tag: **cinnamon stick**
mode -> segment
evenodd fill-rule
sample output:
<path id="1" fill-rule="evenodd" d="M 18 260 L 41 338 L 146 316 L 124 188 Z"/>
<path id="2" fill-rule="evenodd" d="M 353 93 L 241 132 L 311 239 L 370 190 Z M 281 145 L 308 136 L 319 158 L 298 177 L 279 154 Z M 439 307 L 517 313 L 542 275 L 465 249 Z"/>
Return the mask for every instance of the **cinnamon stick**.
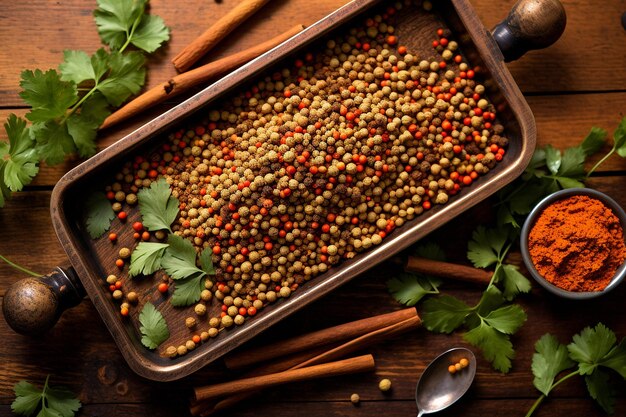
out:
<path id="1" fill-rule="evenodd" d="M 238 351 L 224 358 L 224 362 L 227 368 L 234 370 L 244 368 L 256 363 L 263 362 L 275 358 L 333 343 L 348 340 L 402 321 L 412 317 L 418 317 L 414 307 L 405 309 L 352 322 L 317 331 L 261 347 L 252 347 Z"/>
<path id="2" fill-rule="evenodd" d="M 156 86 L 134 99 L 105 119 L 100 129 L 108 128 L 157 104 L 187 91 L 192 88 L 228 72 L 243 65 L 287 40 L 304 29 L 304 25 L 296 25 L 287 31 L 258 45 L 210 63 L 185 73 L 176 75 L 171 79 Z"/>
<path id="3" fill-rule="evenodd" d="M 217 44 L 221 40 L 244 21 L 266 4 L 270 0 L 243 0 L 235 7 L 223 17 L 216 22 L 201 35 L 184 48 L 172 61 L 176 69 L 181 73 L 187 70 L 199 59 Z"/>
<path id="4" fill-rule="evenodd" d="M 294 362 L 290 361 L 282 361 L 270 363 L 255 370 L 245 375 L 247 377 L 258 376 L 263 375 L 268 373 L 279 372 L 289 369 L 298 369 L 338 359 L 344 356 L 372 345 L 392 337 L 420 327 L 421 325 L 421 319 L 416 316 L 391 325 L 371 332 L 333 348 L 316 354 L 309 355 L 308 359 L 302 361 L 294 366 L 289 366 Z M 196 415 L 207 416 L 230 407 L 255 394 L 256 391 L 227 397 L 212 405 L 197 403 L 191 405 L 190 410 L 192 415 Z"/>
<path id="5" fill-rule="evenodd" d="M 491 272 L 481 269 L 463 265 L 433 260 L 431 259 L 410 256 L 407 260 L 404 269 L 408 272 L 413 272 L 422 273 L 444 278 L 451 278 L 462 281 L 485 285 L 489 284 L 492 276 Z"/>
<path id="6" fill-rule="evenodd" d="M 292 370 L 266 375 L 196 388 L 194 391 L 195 399 L 201 401 L 226 395 L 231 395 L 243 393 L 247 391 L 270 387 L 288 383 L 303 381 L 324 377 L 329 377 L 347 374 L 369 371 L 375 369 L 375 362 L 372 355 L 364 355 L 358 357 Z"/>

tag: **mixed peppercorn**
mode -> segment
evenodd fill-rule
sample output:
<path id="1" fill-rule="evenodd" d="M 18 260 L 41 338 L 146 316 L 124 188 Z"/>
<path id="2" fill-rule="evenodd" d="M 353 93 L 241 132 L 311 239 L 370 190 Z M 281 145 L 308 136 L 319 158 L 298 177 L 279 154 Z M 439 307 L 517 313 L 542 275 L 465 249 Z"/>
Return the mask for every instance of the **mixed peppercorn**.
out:
<path id="1" fill-rule="evenodd" d="M 197 317 L 207 315 L 206 304 L 217 300 L 222 306 L 221 317 L 208 317 L 208 328 L 178 347 L 170 346 L 164 352 L 170 356 L 182 355 L 202 341 L 217 335 L 220 329 L 239 325 L 266 305 L 289 295 L 304 283 L 358 253 L 380 244 L 391 231 L 436 206 L 444 203 L 493 168 L 503 157 L 507 143 L 493 107 L 485 97 L 485 87 L 475 80 L 475 70 L 466 63 L 446 30 L 440 29 L 432 45 L 442 58 L 431 62 L 411 53 L 394 31 L 394 20 L 405 3 L 398 3 L 345 34 L 327 41 L 323 52 L 316 55 L 308 53 L 283 70 L 271 74 L 216 109 L 207 112 L 206 119 L 190 129 L 177 130 L 148 158 L 139 156 L 125 164 L 106 192 L 119 219 L 126 220 L 124 205 L 137 205 L 137 191 L 164 177 L 181 205 L 173 232 L 192 241 L 198 250 L 211 247 L 217 275 L 207 280 L 200 302 L 193 308 Z M 139 222 L 132 224 L 136 240 L 165 239 L 165 232 L 148 233 Z M 121 248 L 117 265 L 123 268 L 131 250 Z M 190 316 L 184 324 L 193 332 L 198 330 L 195 318 Z M 121 311 L 124 316 L 133 302 L 128 293 Z M 169 283 L 164 281 L 157 289 L 167 294 Z M 109 238 L 114 243 L 118 236 L 112 232 Z"/>

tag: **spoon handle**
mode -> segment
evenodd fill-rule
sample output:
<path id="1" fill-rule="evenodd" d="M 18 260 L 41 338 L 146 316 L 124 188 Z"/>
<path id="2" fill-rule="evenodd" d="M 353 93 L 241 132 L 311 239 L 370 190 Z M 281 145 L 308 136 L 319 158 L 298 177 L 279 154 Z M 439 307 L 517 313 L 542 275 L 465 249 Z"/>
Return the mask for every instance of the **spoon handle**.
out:
<path id="1" fill-rule="evenodd" d="M 418 410 L 418 414 L 417 417 L 421 417 L 424 413 L 424 411 L 422 410 Z"/>

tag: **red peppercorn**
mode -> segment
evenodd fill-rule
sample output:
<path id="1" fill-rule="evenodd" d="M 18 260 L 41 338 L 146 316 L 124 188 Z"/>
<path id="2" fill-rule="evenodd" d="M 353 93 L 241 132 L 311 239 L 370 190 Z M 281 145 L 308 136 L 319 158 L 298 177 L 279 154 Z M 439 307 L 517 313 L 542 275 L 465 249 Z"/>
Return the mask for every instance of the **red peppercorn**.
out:
<path id="1" fill-rule="evenodd" d="M 141 232 L 143 229 L 143 224 L 140 222 L 134 222 L 132 226 L 133 229 L 137 232 Z"/>
<path id="2" fill-rule="evenodd" d="M 255 307 L 251 306 L 252 307 L 248 307 L 247 312 L 247 313 L 249 316 L 253 316 L 257 313 L 257 309 Z"/>
<path id="3" fill-rule="evenodd" d="M 163 294 L 168 292 L 169 287 L 167 283 L 160 283 L 158 286 L 158 291 Z"/>
<path id="4" fill-rule="evenodd" d="M 125 221 L 127 217 L 127 213 L 123 211 L 120 211 L 117 216 L 121 221 Z"/>
<path id="5" fill-rule="evenodd" d="M 110 233 L 108 237 L 111 242 L 115 242 L 116 241 L 118 237 L 116 233 Z"/>

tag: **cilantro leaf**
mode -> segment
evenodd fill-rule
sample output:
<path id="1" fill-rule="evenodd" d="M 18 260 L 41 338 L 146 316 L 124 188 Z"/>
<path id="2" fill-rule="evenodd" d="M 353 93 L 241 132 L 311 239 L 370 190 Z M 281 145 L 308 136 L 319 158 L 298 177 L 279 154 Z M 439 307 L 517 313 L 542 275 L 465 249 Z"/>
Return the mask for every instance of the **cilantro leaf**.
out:
<path id="1" fill-rule="evenodd" d="M 144 188 L 138 192 L 139 209 L 142 216 L 144 226 L 149 230 L 154 231 L 166 229 L 171 233 L 170 225 L 174 222 L 179 210 L 179 200 L 171 196 L 171 191 L 170 187 L 165 179 L 161 179 L 152 183 L 149 188 Z"/>
<path id="2" fill-rule="evenodd" d="M 573 337 L 573 342 L 567 346 L 571 358 L 577 362 L 582 375 L 587 375 L 593 373 L 602 360 L 611 350 L 616 341 L 616 337 L 613 331 L 609 329 L 600 322 L 593 328 L 587 327 Z"/>
<path id="3" fill-rule="evenodd" d="M 64 62 L 58 66 L 61 73 L 61 79 L 64 81 L 72 81 L 77 85 L 87 81 L 93 81 L 97 83 L 107 71 L 108 54 L 105 50 L 101 48 L 91 57 L 83 51 L 68 50 L 64 51 Z"/>
<path id="4" fill-rule="evenodd" d="M 68 132 L 66 123 L 60 124 L 53 120 L 41 123 L 35 123 L 30 127 L 37 142 L 40 158 L 45 159 L 46 163 L 50 165 L 55 165 L 64 161 L 66 155 L 75 152 L 76 148 L 73 139 Z"/>
<path id="5" fill-rule="evenodd" d="M 619 345 L 613 348 L 602 360 L 601 365 L 609 368 L 620 374 L 622 378 L 626 379 L 626 338 L 623 338 Z"/>
<path id="6" fill-rule="evenodd" d="M 398 276 L 387 281 L 387 288 L 397 301 L 408 306 L 412 306 L 419 302 L 424 297 L 430 294 L 435 294 L 439 293 L 437 287 L 441 281 L 435 280 L 417 274 L 403 273 Z"/>
<path id="7" fill-rule="evenodd" d="M 561 165 L 557 175 L 560 177 L 568 177 L 572 179 L 580 179 L 585 177 L 585 173 L 584 164 L 586 157 L 585 153 L 581 147 L 572 147 L 564 150 Z"/>
<path id="8" fill-rule="evenodd" d="M 423 312 L 422 317 L 424 325 L 428 330 L 443 333 L 450 333 L 463 324 L 467 316 L 472 310 L 468 305 L 452 296 L 446 295 L 426 300 L 423 305 Z"/>
<path id="9" fill-rule="evenodd" d="M 441 261 L 445 261 L 445 254 L 440 246 L 433 242 L 429 242 L 427 243 L 418 245 L 414 251 L 414 255 L 419 257 Z"/>
<path id="10" fill-rule="evenodd" d="M 623 117 L 618 127 L 615 131 L 613 136 L 614 144 L 615 149 L 616 147 L 616 152 L 622 157 L 626 157 L 626 117 Z"/>
<path id="11" fill-rule="evenodd" d="M 592 398 L 597 401 L 597 402 L 606 413 L 612 414 L 614 410 L 615 398 L 616 393 L 615 389 L 609 380 L 610 377 L 608 373 L 600 369 L 596 369 L 592 374 L 585 376 L 585 382 L 589 393 Z"/>
<path id="12" fill-rule="evenodd" d="M 165 24 L 162 18 L 158 16 L 144 15 L 131 37 L 131 43 L 135 46 L 147 52 L 152 53 L 161 46 L 164 42 L 168 41 L 170 36 L 168 27 Z"/>
<path id="13" fill-rule="evenodd" d="M 590 131 L 579 146 L 582 150 L 585 156 L 591 156 L 597 152 L 605 145 L 606 141 L 607 134 L 606 130 L 596 127 L 592 127 Z"/>
<path id="14" fill-rule="evenodd" d="M 512 304 L 497 309 L 490 312 L 484 319 L 487 324 L 502 333 L 507 334 L 513 334 L 523 325 L 527 318 L 526 314 L 522 308 L 518 305 Z"/>
<path id="15" fill-rule="evenodd" d="M 142 335 L 141 341 L 143 345 L 149 349 L 155 349 L 162 343 L 169 338 L 170 334 L 167 324 L 163 316 L 155 307 L 152 303 L 147 302 L 144 306 L 139 316 L 140 327 L 140 331 Z"/>
<path id="16" fill-rule="evenodd" d="M 142 274 L 143 275 L 148 275 L 152 274 L 161 268 L 162 259 L 168 244 L 151 242 L 140 242 L 131 254 L 131 261 L 129 269 L 129 276 L 132 277 Z"/>
<path id="17" fill-rule="evenodd" d="M 536 148 L 532 155 L 531 160 L 529 164 L 526 168 L 522 177 L 523 181 L 527 181 L 534 177 L 539 178 L 544 176 L 545 172 L 542 168 L 546 166 L 546 151 L 541 148 Z"/>
<path id="18" fill-rule="evenodd" d="M 112 221 L 115 217 L 115 213 L 113 210 L 110 202 L 102 192 L 95 192 L 88 196 L 86 200 L 86 213 L 85 224 L 88 232 L 92 239 L 96 239 L 103 235 L 110 227 Z"/>
<path id="19" fill-rule="evenodd" d="M 108 44 L 112 50 L 118 50 L 125 44 L 129 35 L 134 26 L 138 24 L 144 11 L 146 0 L 125 1 L 103 0 L 98 0 L 98 8 L 94 11 L 94 15 L 99 34 L 103 42 Z"/>
<path id="20" fill-rule="evenodd" d="M 109 65 L 110 71 L 107 77 L 96 85 L 96 89 L 102 93 L 110 104 L 114 106 L 119 106 L 131 95 L 139 92 L 145 81 L 145 77 L 146 71 L 144 67 L 145 57 L 139 52 L 131 52 L 124 54 L 117 52 L 113 52 L 109 58 Z"/>
<path id="21" fill-rule="evenodd" d="M 76 85 L 71 82 L 62 81 L 60 75 L 54 70 L 48 70 L 45 73 L 38 69 L 34 71 L 27 70 L 22 72 L 20 86 L 24 89 L 20 94 L 23 100 L 33 108 L 25 117 L 33 122 L 45 122 L 49 120 L 64 116 L 69 107 L 76 103 L 78 96 Z"/>
<path id="22" fill-rule="evenodd" d="M 2 177 L 0 179 L 13 191 L 20 191 L 24 185 L 30 183 L 33 177 L 38 173 L 39 169 L 38 164 L 39 158 L 34 147 L 35 141 L 30 135 L 25 120 L 18 118 L 15 114 L 11 114 L 4 126 L 6 132 L 9 139 L 9 143 L 4 142 L 0 143 L 0 161 L 4 161 L 4 168 Z"/>
<path id="23" fill-rule="evenodd" d="M 86 100 L 81 107 L 79 112 L 71 115 L 67 120 L 67 125 L 68 133 L 71 135 L 80 156 L 87 157 L 94 155 L 96 152 L 96 145 L 95 141 L 98 129 L 102 123 L 110 113 L 106 99 L 100 93 L 95 93 Z"/>
<path id="24" fill-rule="evenodd" d="M 213 264 L 212 257 L 212 252 L 211 248 L 207 247 L 200 254 L 199 258 L 201 267 L 204 272 L 208 275 L 215 275 L 216 272 Z"/>
<path id="25" fill-rule="evenodd" d="M 557 375 L 566 369 L 573 367 L 575 364 L 568 356 L 567 347 L 559 343 L 556 337 L 550 334 L 545 334 L 536 342 L 535 347 L 536 353 L 534 353 L 531 366 L 534 377 L 533 385 L 542 393 L 547 396 L 552 388 Z"/>
<path id="26" fill-rule="evenodd" d="M 545 146 L 545 162 L 548 169 L 553 175 L 557 174 L 561 166 L 562 162 L 562 158 L 560 150 L 556 149 L 550 145 Z"/>
<path id="27" fill-rule="evenodd" d="M 184 279 L 197 276 L 203 276 L 207 274 L 204 271 L 196 266 L 196 250 L 191 241 L 174 234 L 168 235 L 168 247 L 164 255 L 162 262 L 162 267 L 171 278 L 176 280 L 180 279 Z"/>
<path id="28" fill-rule="evenodd" d="M 174 284 L 174 291 L 170 300 L 171 304 L 176 307 L 183 306 L 188 306 L 195 303 L 200 299 L 202 290 L 205 290 L 205 274 L 201 275 L 197 275 L 184 279 L 177 280 Z"/>
<path id="29" fill-rule="evenodd" d="M 531 282 L 522 274 L 521 274 L 516 266 L 507 264 L 503 264 L 498 273 L 496 282 L 502 282 L 504 286 L 504 290 L 503 294 L 505 299 L 511 300 L 520 293 L 528 293 L 531 289 Z"/>
<path id="30" fill-rule="evenodd" d="M 515 352 L 509 336 L 498 331 L 482 320 L 480 324 L 467 332 L 462 337 L 469 343 L 481 349 L 485 358 L 492 363 L 493 368 L 507 374 L 511 367 L 511 361 L 515 356 Z"/>
<path id="31" fill-rule="evenodd" d="M 35 411 L 40 408 L 40 412 L 36 416 L 73 417 L 81 406 L 80 401 L 74 397 L 74 394 L 65 388 L 53 388 L 48 385 L 49 375 L 42 390 L 25 381 L 20 381 L 14 388 L 16 398 L 11 405 L 12 411 L 18 414 L 26 416 L 30 416 L 34 415 Z"/>
<path id="32" fill-rule="evenodd" d="M 495 229 L 487 229 L 483 226 L 478 226 L 473 233 L 472 238 L 468 245 L 468 251 L 467 255 L 469 260 L 478 268 L 485 268 L 499 261 L 501 253 L 507 240 L 507 233 L 501 230 Z"/>
<path id="33" fill-rule="evenodd" d="M 4 181 L 0 181 L 0 208 L 4 206 L 6 200 L 8 200 L 11 196 L 11 192 L 6 185 Z M 4 176 L 5 165 L 4 161 L 0 159 L 0 178 L 3 178 Z"/>
<path id="34" fill-rule="evenodd" d="M 503 295 L 501 291 L 495 286 L 491 285 L 484 291 L 479 302 L 475 308 L 479 315 L 485 317 L 492 311 L 498 308 L 504 304 L 505 300 Z"/>

